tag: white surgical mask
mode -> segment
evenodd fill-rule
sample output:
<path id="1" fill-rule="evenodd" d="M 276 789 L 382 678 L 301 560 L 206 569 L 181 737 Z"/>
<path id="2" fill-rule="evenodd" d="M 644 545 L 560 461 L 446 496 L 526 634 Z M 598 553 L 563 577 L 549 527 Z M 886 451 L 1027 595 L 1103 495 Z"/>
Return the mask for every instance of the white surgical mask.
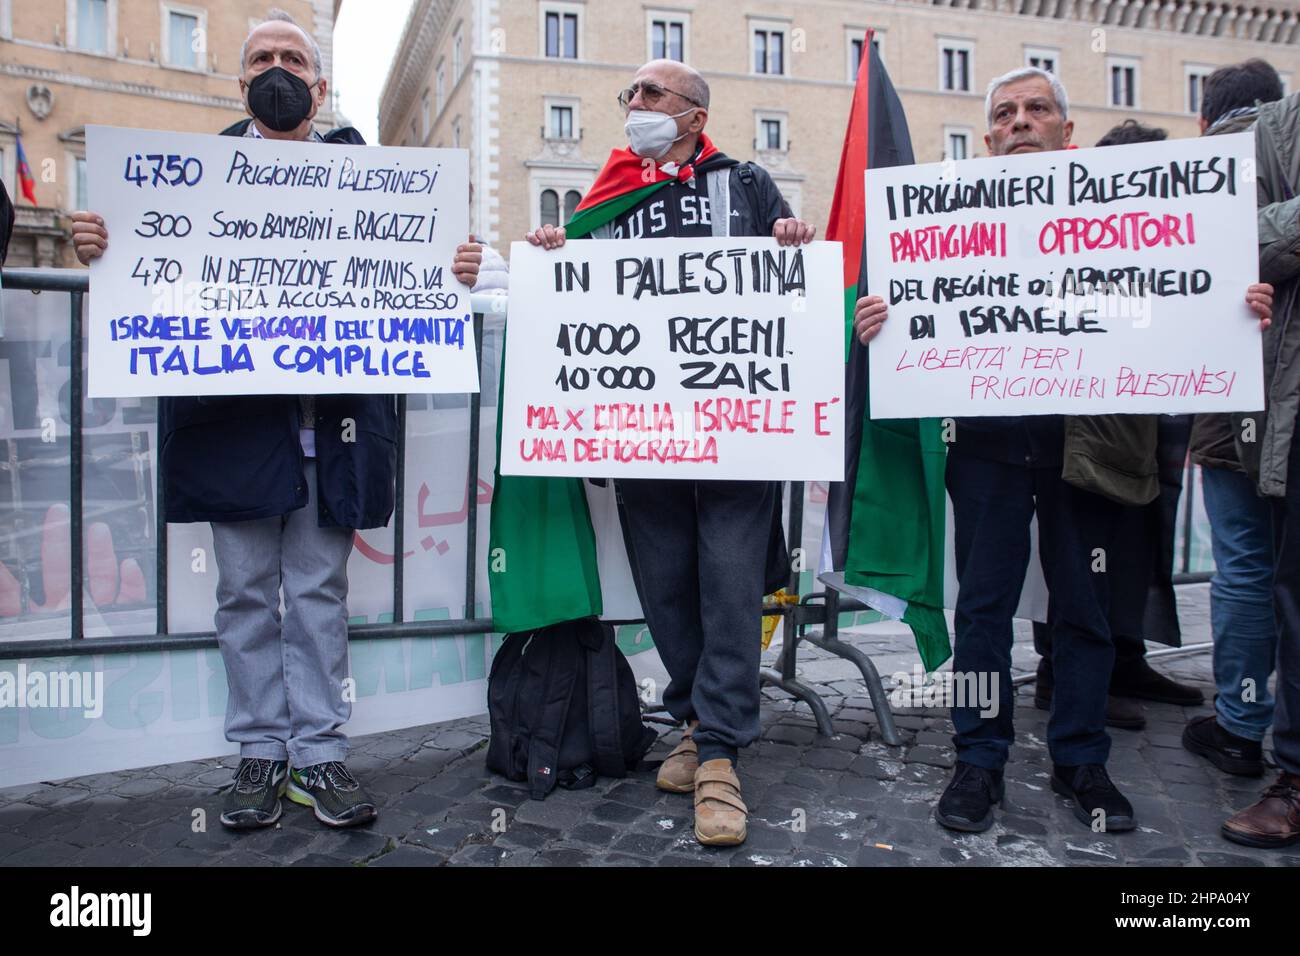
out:
<path id="1" fill-rule="evenodd" d="M 693 107 L 678 114 L 670 115 L 655 111 L 635 110 L 629 112 L 625 125 L 625 131 L 633 152 L 640 156 L 657 160 L 666 155 L 675 143 L 689 134 L 675 135 L 677 130 L 674 119 L 693 111 Z"/>

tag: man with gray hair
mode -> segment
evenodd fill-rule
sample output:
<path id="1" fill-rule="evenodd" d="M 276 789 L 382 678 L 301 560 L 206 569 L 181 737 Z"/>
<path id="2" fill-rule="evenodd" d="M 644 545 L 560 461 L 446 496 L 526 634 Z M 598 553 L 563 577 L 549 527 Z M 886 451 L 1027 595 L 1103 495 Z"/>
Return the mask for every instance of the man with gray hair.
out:
<path id="1" fill-rule="evenodd" d="M 1010 670 L 1013 624 L 1030 557 L 1029 521 L 1037 514 L 1040 562 L 1052 597 L 1053 667 L 1058 676 L 1048 724 L 1048 746 L 1053 760 L 1052 789 L 1071 799 L 1076 817 L 1086 825 L 1116 832 L 1135 828 L 1133 809 L 1106 774 L 1110 740 L 1105 730 L 1105 714 L 1114 650 L 1107 618 L 1107 578 L 1091 569 L 1093 549 L 1104 545 L 1120 506 L 1063 481 L 1064 427 L 1062 415 L 958 419 L 947 457 L 946 483 L 953 507 L 956 566 L 959 584 L 955 618 L 954 673 L 996 673 L 1000 698 L 994 715 L 982 717 L 978 706 L 952 707 L 957 765 L 935 812 L 939 824 L 963 832 L 983 832 L 993 825 L 993 807 L 1005 798 L 1003 771 L 1014 737 L 1013 718 L 1015 699 Z M 1005 156 L 1069 148 L 1073 131 L 1065 90 L 1055 75 L 1036 68 L 1022 68 L 994 79 L 986 93 L 986 145 L 991 156 Z M 874 295 L 860 300 L 854 325 L 864 344 L 877 333 L 886 313 L 886 302 Z"/>
<path id="2" fill-rule="evenodd" d="M 345 766 L 350 743 L 341 728 L 351 715 L 348 675 L 347 565 L 356 530 L 386 526 L 394 509 L 398 418 L 393 395 L 328 395 L 159 398 L 159 467 L 167 522 L 210 522 L 218 574 L 216 632 L 228 683 L 225 736 L 239 747 L 240 762 L 220 819 L 230 829 L 274 826 L 281 814 L 281 796 L 312 808 L 318 820 L 331 827 L 357 826 L 376 820 L 377 809 Z M 357 131 L 348 127 L 319 134 L 312 123 L 327 97 L 319 46 L 287 13 L 273 9 L 242 44 L 239 85 L 249 117 L 223 131 L 223 136 L 365 145 Z M 103 254 L 109 239 L 104 219 L 91 211 L 72 213 L 74 249 L 83 265 Z M 473 286 L 481 260 L 481 247 L 471 242 L 460 246 L 452 271 L 463 285 Z"/>

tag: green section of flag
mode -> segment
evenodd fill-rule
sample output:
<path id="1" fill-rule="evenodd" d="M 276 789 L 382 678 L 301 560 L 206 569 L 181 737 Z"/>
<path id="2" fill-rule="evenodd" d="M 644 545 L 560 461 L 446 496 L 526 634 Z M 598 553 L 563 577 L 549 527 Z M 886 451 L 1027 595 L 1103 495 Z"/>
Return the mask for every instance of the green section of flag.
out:
<path id="1" fill-rule="evenodd" d="M 589 234 L 638 204 L 645 198 L 673 180 L 665 180 L 661 182 L 654 183 L 576 213 L 565 226 L 566 238 L 579 238 Z"/>
<path id="2" fill-rule="evenodd" d="M 872 588 L 908 602 L 903 620 L 912 630 L 926 671 L 933 671 L 952 656 L 948 630 L 943 611 L 946 508 L 945 472 L 946 452 L 939 419 L 871 420 L 868 403 L 864 416 L 844 578 L 849 585 Z M 846 297 L 850 328 L 857 289 L 850 289 Z"/>
<path id="3" fill-rule="evenodd" d="M 594 536 L 582 479 L 526 476 L 502 476 L 497 466 L 491 511 L 488 571 L 494 629 L 505 633 L 535 629 L 564 621 L 600 614 L 603 609 Z M 566 238 L 579 238 L 604 225 L 665 184 L 657 182 L 576 214 L 566 227 Z M 503 358 L 498 406 L 497 458 L 500 462 L 500 441 L 506 367 Z"/>

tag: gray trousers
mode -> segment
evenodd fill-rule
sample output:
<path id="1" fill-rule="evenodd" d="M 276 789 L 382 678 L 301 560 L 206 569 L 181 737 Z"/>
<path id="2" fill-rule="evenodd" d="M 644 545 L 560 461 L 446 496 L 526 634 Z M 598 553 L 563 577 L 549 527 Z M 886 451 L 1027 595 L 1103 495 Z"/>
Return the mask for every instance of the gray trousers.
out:
<path id="1" fill-rule="evenodd" d="M 777 485 L 768 482 L 668 480 L 618 480 L 626 519 L 635 578 L 651 636 L 671 679 L 663 697 L 666 709 L 678 720 L 700 720 L 694 735 L 701 761 L 726 756 L 734 760 L 738 749 L 753 743 L 760 731 L 760 702 L 761 606 Z"/>
<path id="2" fill-rule="evenodd" d="M 281 517 L 211 524 L 218 574 L 216 629 L 229 687 L 225 729 L 228 740 L 239 744 L 241 757 L 289 761 L 295 769 L 347 758 L 348 740 L 339 728 L 350 718 L 351 704 L 345 697 L 343 683 L 348 674 L 347 611 L 347 563 L 354 537 L 353 530 L 317 526 L 316 462 L 308 458 L 305 477 L 309 493 L 308 505 Z M 279 611 L 283 589 L 284 615 Z"/>

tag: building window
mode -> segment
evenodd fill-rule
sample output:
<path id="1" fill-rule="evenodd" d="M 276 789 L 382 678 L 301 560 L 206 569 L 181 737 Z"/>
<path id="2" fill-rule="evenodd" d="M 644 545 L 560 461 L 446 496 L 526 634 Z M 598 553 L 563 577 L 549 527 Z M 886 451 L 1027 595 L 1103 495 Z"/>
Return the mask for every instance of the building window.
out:
<path id="1" fill-rule="evenodd" d="M 417 134 L 416 120 L 413 117 L 410 122 L 409 133 L 409 139 L 412 144 L 419 145 L 421 141 Z"/>
<path id="2" fill-rule="evenodd" d="M 559 214 L 559 195 L 554 189 L 546 189 L 542 191 L 540 203 L 541 225 L 547 225 L 556 226 L 560 225 Z"/>
<path id="3" fill-rule="evenodd" d="M 1138 105 L 1138 62 L 1132 59 L 1110 58 L 1108 62 L 1109 91 L 1108 102 L 1111 107 L 1134 108 Z"/>
<path id="4" fill-rule="evenodd" d="M 432 117 L 429 91 L 426 87 L 421 99 L 421 110 L 420 125 L 422 136 L 427 138 L 431 129 L 432 123 Z"/>
<path id="5" fill-rule="evenodd" d="M 944 159 L 958 161 L 970 158 L 970 146 L 972 135 L 971 129 L 961 127 L 950 127 L 944 126 Z"/>
<path id="6" fill-rule="evenodd" d="M 651 59 L 668 59 L 685 62 L 685 48 L 686 26 L 684 20 L 678 17 L 669 17 L 665 15 L 652 15 L 650 23 L 650 47 L 649 54 Z"/>
<path id="7" fill-rule="evenodd" d="M 452 71 L 453 81 L 458 81 L 463 69 L 463 32 L 462 28 L 458 26 L 453 38 L 452 57 Z"/>
<path id="8" fill-rule="evenodd" d="M 755 27 L 752 32 L 753 72 L 757 74 L 786 75 L 786 36 L 784 28 Z"/>
<path id="9" fill-rule="evenodd" d="M 578 31 L 579 27 L 579 14 L 576 10 L 571 12 L 564 9 L 544 9 L 544 52 L 546 57 L 551 58 L 577 59 L 579 55 Z"/>
<path id="10" fill-rule="evenodd" d="M 569 106 L 550 106 L 549 139 L 573 139 L 573 108 Z"/>
<path id="11" fill-rule="evenodd" d="M 1210 67 L 1187 65 L 1185 69 L 1186 111 L 1191 114 L 1196 115 L 1200 114 L 1205 88 L 1205 81 L 1214 69 Z"/>
<path id="12" fill-rule="evenodd" d="M 435 83 L 435 105 L 434 116 L 440 115 L 445 105 L 445 69 L 443 64 L 440 60 L 436 70 Z"/>
<path id="13" fill-rule="evenodd" d="M 567 224 L 572 218 L 582 198 L 581 194 L 575 190 L 569 190 L 565 193 L 564 204 L 564 222 Z"/>
<path id="14" fill-rule="evenodd" d="M 788 150 L 787 125 L 787 117 L 785 113 L 755 112 L 755 149 L 759 151 L 784 151 Z"/>
<path id="15" fill-rule="evenodd" d="M 850 82 L 856 82 L 862 61 L 864 41 L 866 28 L 851 27 L 846 29 L 845 33 L 846 41 L 846 56 L 847 70 L 846 79 Z M 883 52 L 882 41 L 884 37 L 883 31 L 876 30 L 873 37 L 872 44 L 877 56 L 883 60 Z"/>
<path id="16" fill-rule="evenodd" d="M 964 41 L 940 40 L 940 70 L 939 85 L 941 90 L 956 92 L 971 92 L 973 80 L 973 68 L 974 44 Z"/>
<path id="17" fill-rule="evenodd" d="M 164 10 L 164 27 L 163 48 L 166 52 L 166 65 L 186 69 L 199 70 L 204 68 L 205 58 L 206 12 L 200 9 L 166 6 Z"/>
<path id="18" fill-rule="evenodd" d="M 1027 47 L 1025 51 L 1025 65 L 1037 68 L 1059 76 L 1059 50 L 1044 48 Z"/>
<path id="19" fill-rule="evenodd" d="M 461 148 L 461 117 L 456 117 L 452 125 L 452 144 L 453 148 Z"/>
<path id="20" fill-rule="evenodd" d="M 110 17 L 109 0 L 75 0 L 75 30 L 74 47 L 87 52 L 110 53 L 109 41 L 110 37 L 109 23 Z"/>

